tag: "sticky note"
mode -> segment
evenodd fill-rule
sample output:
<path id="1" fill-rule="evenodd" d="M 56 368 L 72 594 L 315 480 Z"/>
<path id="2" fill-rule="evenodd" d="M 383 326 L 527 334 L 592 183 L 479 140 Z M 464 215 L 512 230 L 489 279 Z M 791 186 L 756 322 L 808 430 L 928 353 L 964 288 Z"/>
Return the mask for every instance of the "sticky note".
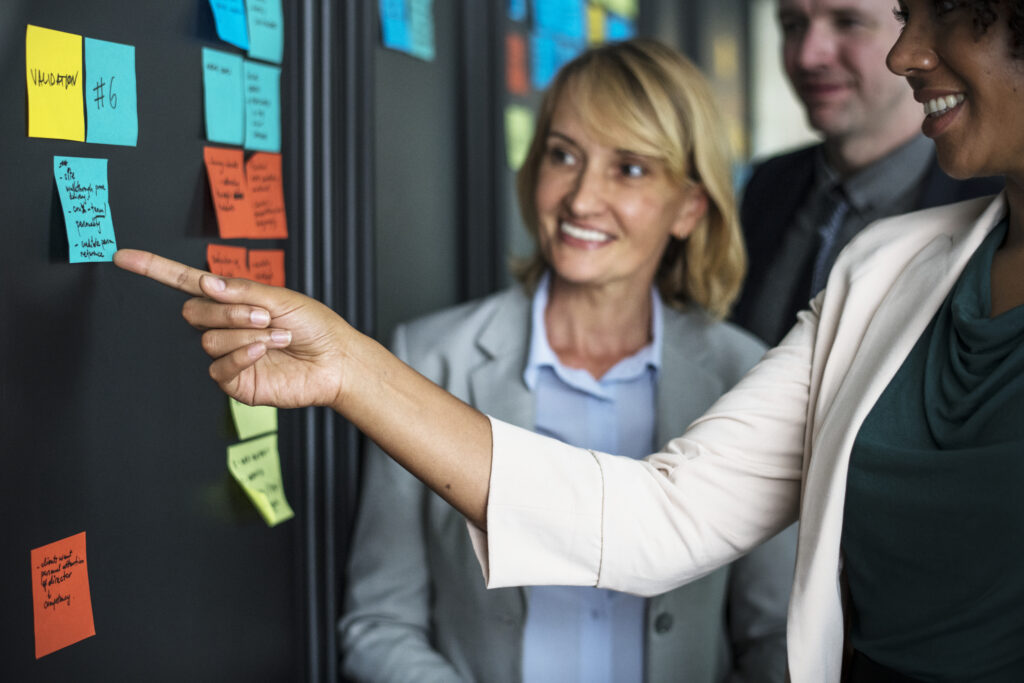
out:
<path id="1" fill-rule="evenodd" d="M 632 38 L 636 32 L 635 27 L 632 22 L 622 17 L 615 14 L 609 14 L 607 20 L 607 39 L 610 41 L 617 41 L 626 40 Z"/>
<path id="2" fill-rule="evenodd" d="M 603 43 L 606 38 L 606 13 L 604 9 L 595 5 L 587 5 L 587 43 L 590 45 L 595 45 Z"/>
<path id="3" fill-rule="evenodd" d="M 535 90 L 544 90 L 554 77 L 558 67 L 558 57 L 556 43 L 552 37 L 538 33 L 533 33 L 530 38 L 531 83 Z"/>
<path id="4" fill-rule="evenodd" d="M 284 251 L 279 249 L 254 249 L 249 251 L 249 278 L 255 281 L 274 286 L 285 287 Z"/>
<path id="5" fill-rule="evenodd" d="M 137 146 L 138 128 L 135 60 L 135 47 L 86 37 L 84 41 L 85 55 L 85 88 L 87 120 L 87 142 L 133 146 Z"/>
<path id="6" fill-rule="evenodd" d="M 507 15 L 510 20 L 515 21 L 525 21 L 527 12 L 527 4 L 526 0 L 507 0 Z"/>
<path id="7" fill-rule="evenodd" d="M 230 446 L 227 450 L 227 459 L 229 471 L 242 487 L 269 526 L 273 526 L 294 516 L 285 496 L 283 487 L 276 433 Z"/>
<path id="8" fill-rule="evenodd" d="M 281 64 L 283 55 L 284 26 L 281 0 L 247 0 L 247 9 L 249 44 L 248 57 Z"/>
<path id="9" fill-rule="evenodd" d="M 512 104 L 505 107 L 505 123 L 506 157 L 509 168 L 514 171 L 518 170 L 525 159 L 532 141 L 534 129 L 534 114 L 530 109 L 521 105 Z"/>
<path id="10" fill-rule="evenodd" d="M 378 5 L 383 45 L 387 48 L 407 52 L 410 48 L 408 9 L 406 0 L 379 0 Z"/>
<path id="11" fill-rule="evenodd" d="M 245 131 L 244 122 L 244 76 L 243 57 L 204 47 L 202 51 L 203 72 L 204 108 L 207 139 L 214 142 L 239 145 L 243 144 Z"/>
<path id="12" fill-rule="evenodd" d="M 244 145 L 246 149 L 274 152 L 280 152 L 280 67 L 264 65 L 253 61 L 245 60 L 244 69 L 245 140 Z"/>
<path id="13" fill-rule="evenodd" d="M 85 141 L 85 123 L 83 107 L 82 36 L 31 25 L 27 25 L 25 46 L 27 71 L 28 135 L 32 137 L 50 138 Z"/>
<path id="14" fill-rule="evenodd" d="M 529 85 L 527 73 L 525 39 L 521 34 L 515 33 L 506 34 L 505 47 L 506 88 L 509 93 L 521 95 L 529 94 Z"/>
<path id="15" fill-rule="evenodd" d="M 218 276 L 234 278 L 238 277 L 245 278 L 249 277 L 247 261 L 247 248 L 226 245 L 210 244 L 207 247 L 207 262 L 210 272 Z"/>
<path id="16" fill-rule="evenodd" d="M 409 22 L 410 54 L 426 61 L 432 61 L 435 56 L 435 47 L 433 11 L 433 0 L 409 0 Z"/>
<path id="17" fill-rule="evenodd" d="M 218 36 L 222 40 L 243 49 L 249 49 L 246 13 L 244 0 L 209 0 Z"/>
<path id="18" fill-rule="evenodd" d="M 246 191 L 246 183 L 244 171 L 244 159 L 242 150 L 204 147 L 204 158 L 212 197 L 217 217 L 220 237 L 229 239 L 247 237 L 253 233 L 253 215 Z"/>
<path id="19" fill-rule="evenodd" d="M 280 154 L 258 152 L 253 154 L 246 163 L 246 175 L 249 195 L 255 219 L 255 231 L 251 238 L 284 238 L 288 236 L 282 175 L 282 159 Z"/>
<path id="20" fill-rule="evenodd" d="M 35 655 L 37 659 L 95 634 L 87 567 L 86 536 L 85 531 L 30 551 L 35 645 Z"/>
<path id="21" fill-rule="evenodd" d="M 597 4 L 602 6 L 610 12 L 614 13 L 628 20 L 635 20 L 638 14 L 639 10 L 638 0 L 592 0 Z"/>
<path id="22" fill-rule="evenodd" d="M 109 203 L 109 192 L 107 178 L 107 159 L 68 157 L 54 157 L 54 175 L 64 215 L 69 248 L 69 263 L 110 261 L 117 248 Z"/>
<path id="23" fill-rule="evenodd" d="M 276 432 L 278 428 L 277 415 L 277 409 L 272 406 L 250 406 L 229 397 L 230 410 L 240 439 L 247 440 L 260 435 Z"/>
<path id="24" fill-rule="evenodd" d="M 585 17 L 583 0 L 533 0 L 532 4 L 534 23 L 539 30 L 550 35 L 556 36 L 580 42 L 585 39 Z"/>

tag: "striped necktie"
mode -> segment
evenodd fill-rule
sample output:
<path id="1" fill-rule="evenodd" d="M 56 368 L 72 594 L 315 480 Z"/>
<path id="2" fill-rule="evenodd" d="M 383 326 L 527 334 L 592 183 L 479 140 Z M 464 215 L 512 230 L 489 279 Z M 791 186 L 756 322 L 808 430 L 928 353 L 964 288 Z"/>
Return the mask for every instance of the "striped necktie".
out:
<path id="1" fill-rule="evenodd" d="M 821 214 L 824 218 L 818 229 L 819 245 L 813 266 L 810 296 L 813 297 L 824 288 L 835 257 L 834 250 L 841 227 L 850 207 L 841 186 L 836 185 L 828 194 Z"/>

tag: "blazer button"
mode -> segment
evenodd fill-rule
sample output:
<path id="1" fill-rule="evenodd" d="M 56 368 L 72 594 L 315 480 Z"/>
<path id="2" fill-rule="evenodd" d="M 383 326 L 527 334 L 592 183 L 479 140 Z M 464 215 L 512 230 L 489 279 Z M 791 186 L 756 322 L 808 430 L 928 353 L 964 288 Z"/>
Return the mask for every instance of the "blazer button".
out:
<path id="1" fill-rule="evenodd" d="M 655 631 L 660 634 L 664 634 L 671 630 L 673 623 L 673 619 L 672 615 L 666 612 L 659 613 L 655 620 L 654 625 Z"/>

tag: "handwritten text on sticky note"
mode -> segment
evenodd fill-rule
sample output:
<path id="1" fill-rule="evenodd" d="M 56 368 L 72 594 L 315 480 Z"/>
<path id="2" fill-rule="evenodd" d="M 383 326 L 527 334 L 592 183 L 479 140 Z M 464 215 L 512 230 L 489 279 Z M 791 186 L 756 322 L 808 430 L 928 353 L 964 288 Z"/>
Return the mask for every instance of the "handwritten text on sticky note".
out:
<path id="1" fill-rule="evenodd" d="M 250 57 L 280 64 L 282 62 L 284 33 L 281 0 L 247 0 L 247 5 L 249 40 L 250 45 L 249 52 Z"/>
<path id="2" fill-rule="evenodd" d="M 110 261 L 117 248 L 108 197 L 109 193 L 107 178 L 107 159 L 68 157 L 54 157 L 54 175 L 63 210 L 69 249 L 69 263 Z"/>
<path id="3" fill-rule="evenodd" d="M 35 654 L 37 659 L 95 634 L 87 567 L 86 546 L 86 535 L 84 531 L 80 533 L 30 551 L 35 641 Z"/>
<path id="4" fill-rule="evenodd" d="M 255 233 L 250 237 L 257 238 L 284 238 L 288 236 L 285 210 L 282 171 L 282 160 L 280 154 L 259 152 L 253 154 L 246 163 L 246 173 L 249 195 L 255 219 Z"/>
<path id="5" fill-rule="evenodd" d="M 203 85 L 204 99 L 204 117 L 208 141 L 237 145 L 241 145 L 244 140 L 244 107 L 243 58 L 238 55 L 203 47 L 202 52 Z"/>
<path id="6" fill-rule="evenodd" d="M 280 67 L 266 65 L 246 59 L 244 63 L 245 115 L 245 149 L 273 152 L 280 152 L 280 114 L 281 110 L 280 97 Z"/>
<path id="7" fill-rule="evenodd" d="M 222 277 L 237 278 L 248 278 L 247 249 L 244 247 L 211 244 L 207 245 L 207 262 L 211 273 Z"/>
<path id="8" fill-rule="evenodd" d="M 249 49 L 246 14 L 244 0 L 209 0 L 214 19 L 218 37 L 222 40 L 243 49 Z"/>
<path id="9" fill-rule="evenodd" d="M 85 42 L 86 107 L 88 121 L 87 142 L 133 146 L 137 145 L 138 127 L 135 63 L 135 47 L 86 37 Z"/>
<path id="10" fill-rule="evenodd" d="M 82 64 L 82 36 L 29 25 L 27 25 L 25 49 L 27 73 L 28 131 L 30 137 L 54 138 L 81 141 L 85 141 L 85 123 L 83 107 Z"/>
<path id="11" fill-rule="evenodd" d="M 273 286 L 285 287 L 285 254 L 283 250 L 277 249 L 254 249 L 249 251 L 249 279 Z"/>
<path id="12" fill-rule="evenodd" d="M 276 433 L 227 447 L 228 448 L 228 468 L 233 476 L 243 488 L 268 525 L 273 526 L 294 516 L 285 496 L 283 487 Z"/>
<path id="13" fill-rule="evenodd" d="M 218 221 L 220 238 L 239 238 L 251 236 L 253 230 L 253 216 L 246 189 L 246 181 L 244 173 L 244 159 L 242 150 L 204 147 L 204 158 L 212 197 Z"/>

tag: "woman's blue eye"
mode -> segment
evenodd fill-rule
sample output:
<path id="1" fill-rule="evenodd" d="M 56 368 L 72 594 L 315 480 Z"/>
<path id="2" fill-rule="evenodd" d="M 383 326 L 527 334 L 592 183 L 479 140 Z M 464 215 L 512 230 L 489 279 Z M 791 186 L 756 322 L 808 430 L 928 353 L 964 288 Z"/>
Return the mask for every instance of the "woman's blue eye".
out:
<path id="1" fill-rule="evenodd" d="M 646 168 L 639 164 L 630 164 L 629 163 L 621 165 L 621 171 L 624 176 L 631 178 L 636 178 L 643 177 L 647 172 Z"/>

